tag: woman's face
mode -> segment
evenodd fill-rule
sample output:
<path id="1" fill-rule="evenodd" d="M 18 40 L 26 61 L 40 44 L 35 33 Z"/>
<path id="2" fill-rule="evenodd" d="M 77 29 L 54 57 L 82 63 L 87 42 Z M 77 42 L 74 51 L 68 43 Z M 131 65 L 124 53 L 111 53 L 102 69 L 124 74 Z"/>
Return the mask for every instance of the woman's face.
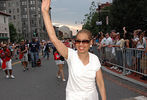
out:
<path id="1" fill-rule="evenodd" d="M 83 53 L 87 53 L 90 47 L 90 46 L 92 43 L 87 34 L 85 33 L 82 33 L 78 34 L 78 35 L 75 41 L 75 45 L 78 51 L 78 53 L 85 54 Z"/>

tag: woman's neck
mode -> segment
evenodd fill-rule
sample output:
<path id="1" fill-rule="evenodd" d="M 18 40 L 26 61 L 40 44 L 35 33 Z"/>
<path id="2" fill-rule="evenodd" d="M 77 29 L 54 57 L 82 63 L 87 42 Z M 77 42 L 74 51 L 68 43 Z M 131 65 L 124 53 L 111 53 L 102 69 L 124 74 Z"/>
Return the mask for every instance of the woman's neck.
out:
<path id="1" fill-rule="evenodd" d="M 88 57 L 89 57 L 89 53 L 88 52 L 84 53 L 79 53 L 78 51 L 78 55 L 80 59 L 84 59 Z"/>

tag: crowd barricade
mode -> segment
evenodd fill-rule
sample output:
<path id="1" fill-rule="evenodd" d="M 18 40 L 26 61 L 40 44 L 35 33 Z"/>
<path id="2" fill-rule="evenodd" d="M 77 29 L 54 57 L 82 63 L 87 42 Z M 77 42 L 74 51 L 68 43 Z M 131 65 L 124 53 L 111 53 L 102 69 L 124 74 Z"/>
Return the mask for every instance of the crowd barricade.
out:
<path id="1" fill-rule="evenodd" d="M 147 53 L 145 53 L 145 50 L 141 49 L 131 48 L 127 48 L 111 47 L 104 47 L 100 49 L 98 49 L 98 56 L 100 60 L 103 63 L 104 62 L 109 64 L 113 66 L 115 66 L 119 69 L 122 70 L 122 74 L 125 75 L 126 75 L 127 71 L 133 72 L 144 76 L 147 76 Z"/>

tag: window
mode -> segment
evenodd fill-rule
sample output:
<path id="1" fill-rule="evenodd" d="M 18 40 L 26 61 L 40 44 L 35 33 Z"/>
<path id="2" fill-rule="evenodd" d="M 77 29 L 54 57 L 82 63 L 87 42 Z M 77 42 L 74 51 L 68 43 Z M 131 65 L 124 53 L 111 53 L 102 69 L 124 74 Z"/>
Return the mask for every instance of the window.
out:
<path id="1" fill-rule="evenodd" d="M 33 11 L 35 11 L 35 7 L 33 7 L 29 8 Z"/>
<path id="2" fill-rule="evenodd" d="M 15 13 L 15 9 L 13 9 L 13 13 Z"/>
<path id="3" fill-rule="evenodd" d="M 40 18 L 40 16 L 42 15 L 38 14 L 38 18 Z"/>
<path id="4" fill-rule="evenodd" d="M 15 3 L 12 2 L 11 6 L 12 4 L 12 7 L 15 7 Z"/>
<path id="5" fill-rule="evenodd" d="M 41 11 L 40 7 L 39 9 L 38 7 L 38 11 Z"/>
<path id="6" fill-rule="evenodd" d="M 4 10 L 5 13 L 8 13 L 6 12 L 8 11 Z"/>
<path id="7" fill-rule="evenodd" d="M 19 15 L 17 15 L 18 20 L 19 19 Z"/>
<path id="8" fill-rule="evenodd" d="M 17 8 L 19 5 L 19 3 L 17 1 L 16 4 Z"/>
<path id="9" fill-rule="evenodd" d="M 27 10 L 27 8 L 24 8 L 25 13 Z"/>
<path id="10" fill-rule="evenodd" d="M 9 13 L 11 14 L 11 9 L 9 9 Z"/>
<path id="11" fill-rule="evenodd" d="M 17 13 L 19 13 L 19 8 L 17 8 Z"/>
<path id="12" fill-rule="evenodd" d="M 31 6 L 33 4 L 35 4 L 35 1 L 30 1 Z"/>
<path id="13" fill-rule="evenodd" d="M 10 19 L 11 20 L 12 20 L 12 16 L 8 18 Z"/>
<path id="14" fill-rule="evenodd" d="M 4 33 L 2 33 L 2 37 L 4 37 Z"/>
<path id="15" fill-rule="evenodd" d="M 31 22 L 32 26 L 34 24 L 34 20 L 32 20 Z"/>
<path id="16" fill-rule="evenodd" d="M 9 7 L 11 7 L 10 1 L 8 4 Z"/>
<path id="17" fill-rule="evenodd" d="M 14 21 L 16 18 L 15 14 L 13 17 Z"/>
<path id="18" fill-rule="evenodd" d="M 5 37 L 7 37 L 7 33 L 6 32 Z"/>
<path id="19" fill-rule="evenodd" d="M 6 23 L 6 17 L 4 15 L 4 23 Z"/>
<path id="20" fill-rule="evenodd" d="M 6 6 L 5 2 L 3 6 L 6 7 Z"/>
<path id="21" fill-rule="evenodd" d="M 22 5 L 27 5 L 27 3 L 28 2 L 24 1 L 23 0 Z"/>

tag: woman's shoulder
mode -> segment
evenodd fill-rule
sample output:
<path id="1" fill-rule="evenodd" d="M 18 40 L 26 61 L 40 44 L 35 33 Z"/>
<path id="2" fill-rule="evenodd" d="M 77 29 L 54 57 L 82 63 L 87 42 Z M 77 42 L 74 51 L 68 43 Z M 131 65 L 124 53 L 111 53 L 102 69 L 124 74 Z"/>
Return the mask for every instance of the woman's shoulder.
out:
<path id="1" fill-rule="evenodd" d="M 68 48 L 68 52 L 71 53 L 76 53 L 77 51 L 71 48 Z"/>
<path id="2" fill-rule="evenodd" d="M 98 59 L 98 56 L 95 54 L 89 52 L 90 56 L 93 60 Z"/>

